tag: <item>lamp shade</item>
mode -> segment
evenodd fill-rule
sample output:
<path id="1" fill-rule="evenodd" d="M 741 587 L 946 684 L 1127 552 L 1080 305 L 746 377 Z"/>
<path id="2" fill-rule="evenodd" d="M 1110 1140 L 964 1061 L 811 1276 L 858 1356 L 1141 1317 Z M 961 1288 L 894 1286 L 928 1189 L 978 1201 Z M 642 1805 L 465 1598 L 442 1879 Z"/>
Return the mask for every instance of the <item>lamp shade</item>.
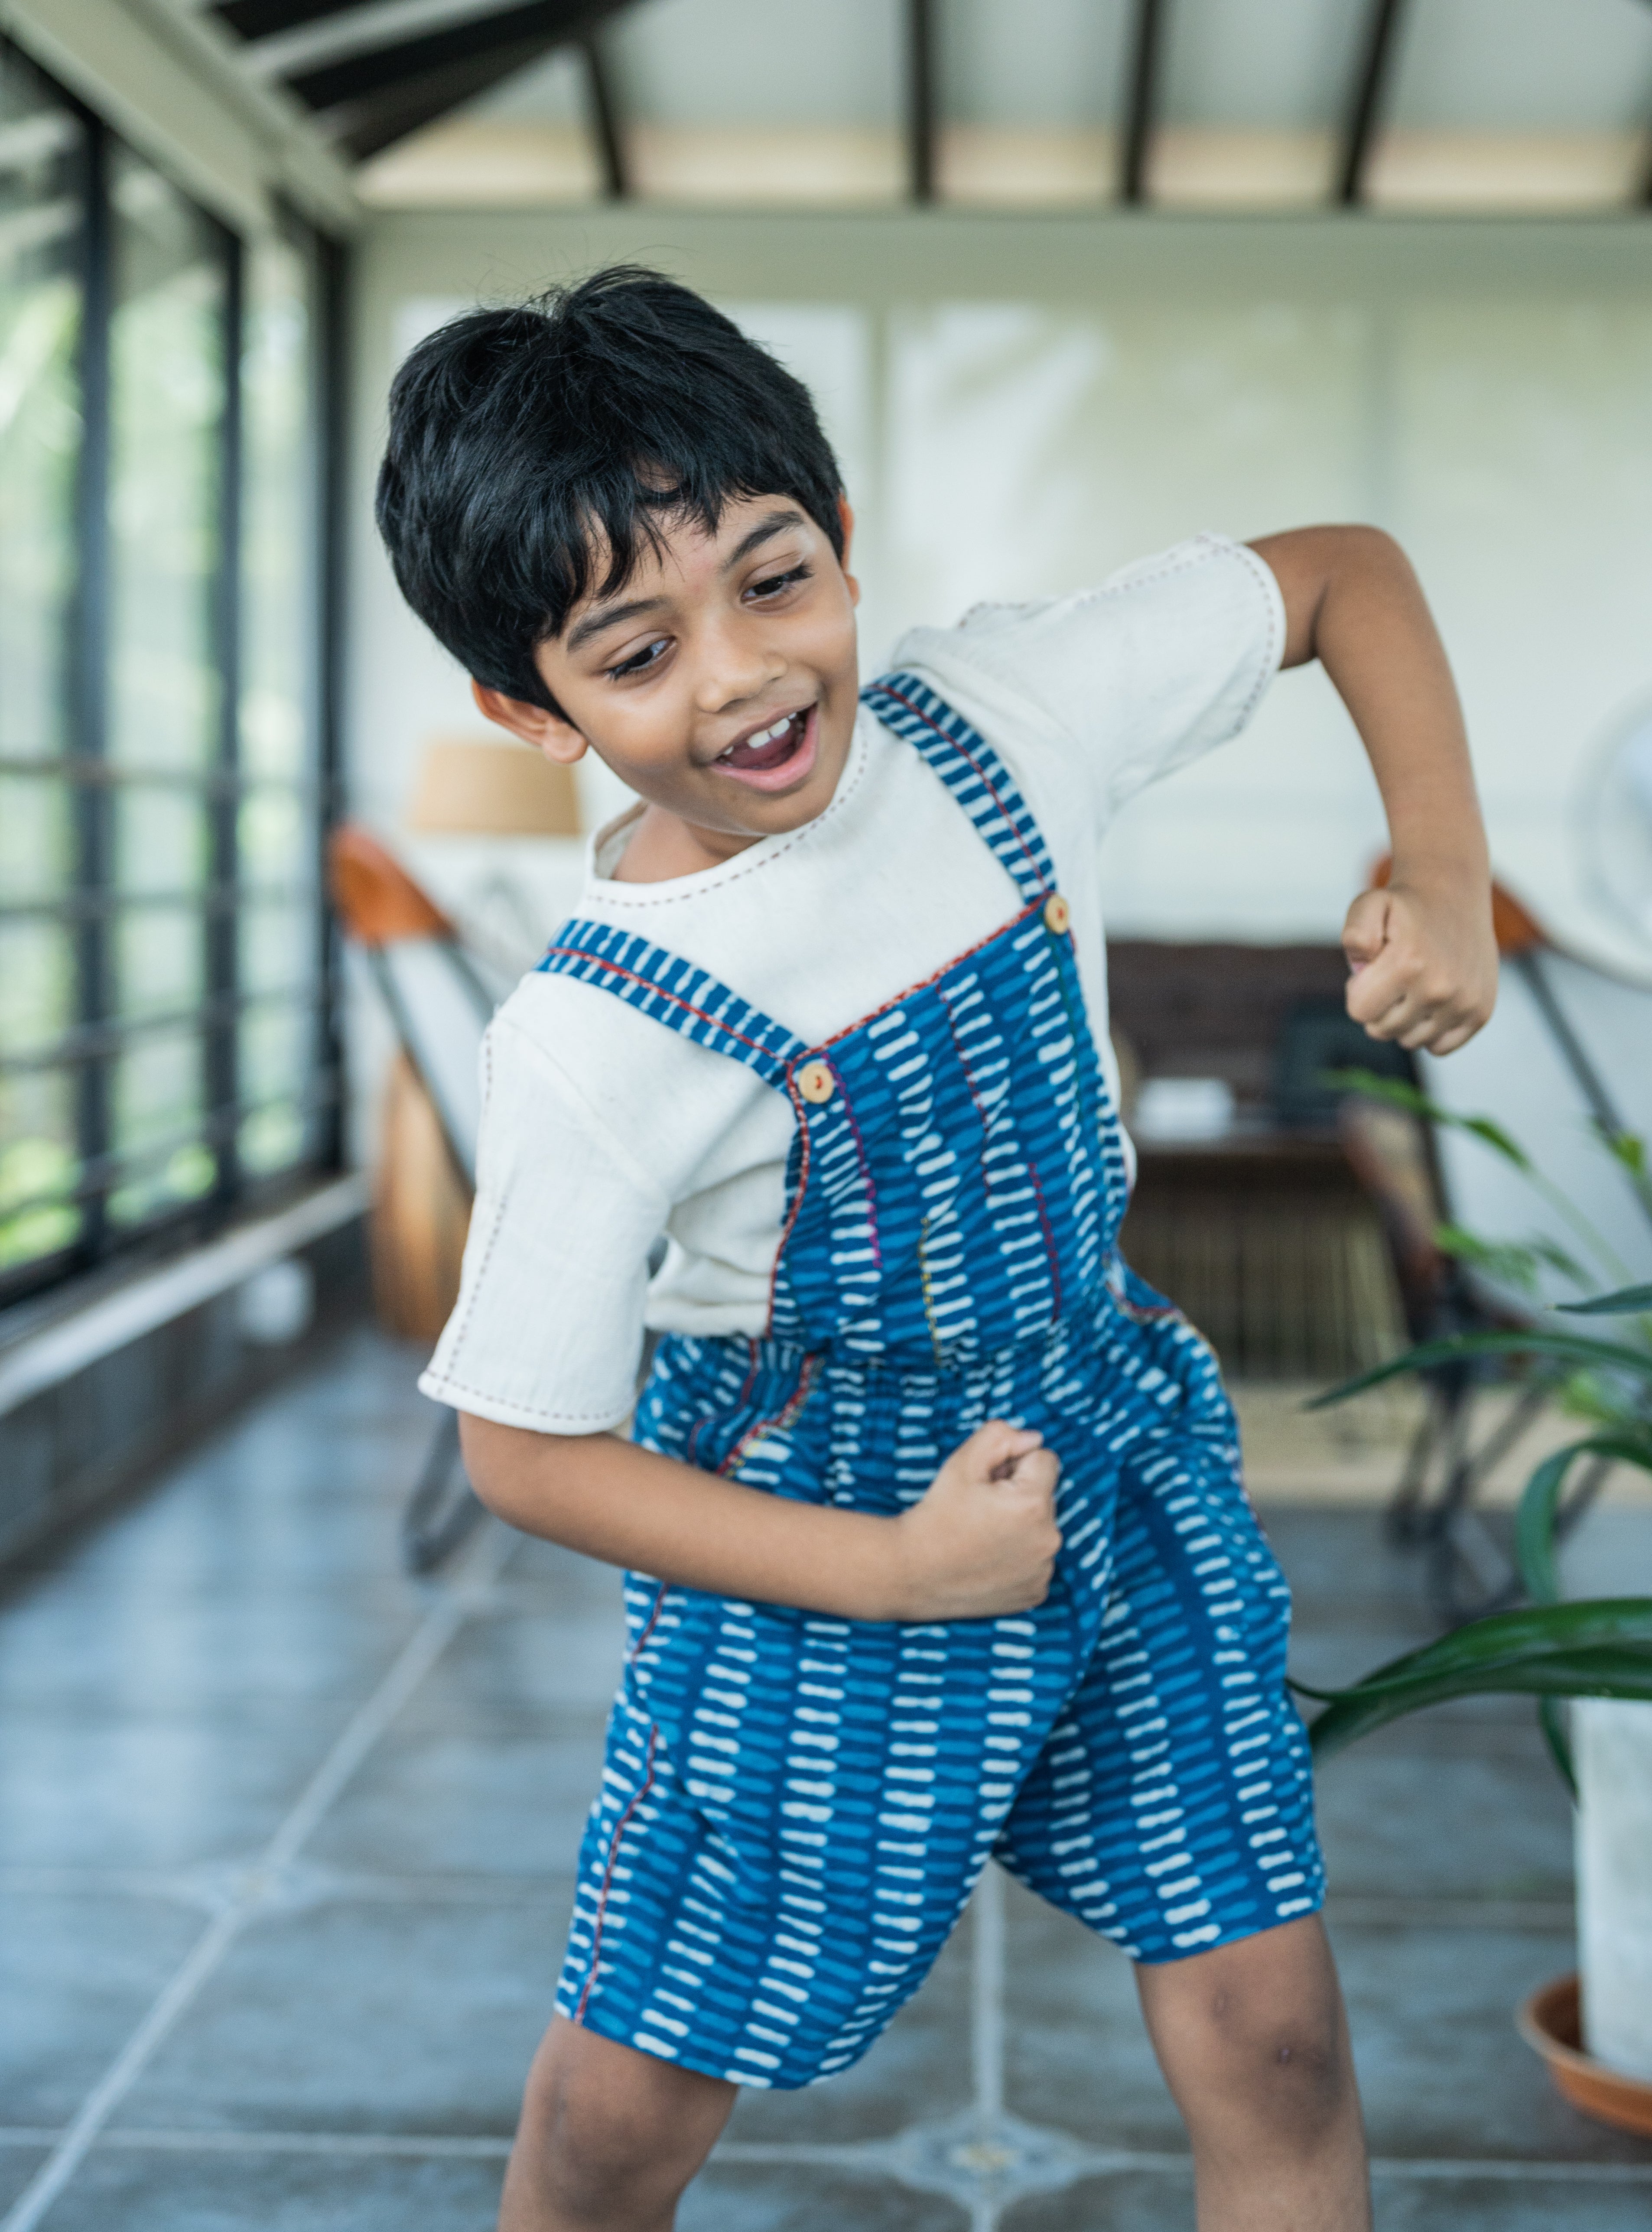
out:
<path id="1" fill-rule="evenodd" d="M 406 822 L 408 829 L 425 834 L 569 838 L 581 833 L 579 805 L 572 769 L 552 762 L 528 745 L 485 736 L 441 735 L 426 743 Z"/>

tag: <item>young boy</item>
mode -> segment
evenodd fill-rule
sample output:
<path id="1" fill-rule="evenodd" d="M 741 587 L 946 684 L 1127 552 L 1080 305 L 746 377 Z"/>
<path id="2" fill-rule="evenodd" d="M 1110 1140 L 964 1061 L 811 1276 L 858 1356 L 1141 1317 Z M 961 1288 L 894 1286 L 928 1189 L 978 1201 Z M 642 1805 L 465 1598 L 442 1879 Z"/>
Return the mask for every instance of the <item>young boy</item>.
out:
<path id="1" fill-rule="evenodd" d="M 1209 1349 L 1116 1256 L 1130 1171 L 1109 1052 L 1097 843 L 1131 792 L 1239 731 L 1278 667 L 1321 659 L 1360 729 L 1388 808 L 1395 871 L 1348 913 L 1349 1009 L 1375 1036 L 1447 1052 L 1486 1020 L 1496 983 L 1486 851 L 1454 685 L 1421 594 L 1398 548 L 1371 529 L 1319 527 L 1240 546 L 1204 535 L 1075 597 L 980 610 L 903 640 L 894 673 L 858 693 L 849 509 L 806 391 L 702 300 L 655 274 L 616 269 L 531 305 L 466 316 L 420 345 L 397 376 L 378 513 L 404 594 L 470 673 L 481 711 L 564 765 L 593 749 L 641 801 L 595 839 L 584 899 L 489 1032 L 480 1180 L 460 1300 L 422 1386 L 459 1409 L 477 1491 L 513 1524 L 627 1567 L 631 1647 L 587 1835 L 558 2009 L 531 2070 L 499 2221 L 505 2232 L 663 2232 L 744 2084 L 799 2087 L 855 2061 L 927 1973 L 989 1857 L 1133 1956 L 1152 2042 L 1192 2135 L 1202 2232 L 1351 2232 L 1369 2223 L 1360 2116 L 1322 1902 L 1305 1736 L 1283 1684 L 1289 1595 L 1243 1495 L 1235 1423 Z M 660 1340 L 637 1401 L 645 1328 Z"/>

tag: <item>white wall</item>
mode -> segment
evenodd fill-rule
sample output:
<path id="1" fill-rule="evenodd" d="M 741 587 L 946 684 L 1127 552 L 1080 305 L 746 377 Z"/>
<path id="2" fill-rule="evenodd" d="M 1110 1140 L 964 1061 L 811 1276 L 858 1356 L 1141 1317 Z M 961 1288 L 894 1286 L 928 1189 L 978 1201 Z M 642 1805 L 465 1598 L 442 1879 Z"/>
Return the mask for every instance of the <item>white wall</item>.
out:
<path id="1" fill-rule="evenodd" d="M 510 295 L 621 256 L 662 264 L 725 303 L 820 387 L 861 520 L 868 671 L 911 620 L 948 620 L 973 600 L 1070 587 L 1202 525 L 1246 535 L 1328 517 L 1375 520 L 1405 542 L 1434 600 L 1464 692 L 1499 869 L 1554 928 L 1597 950 L 1613 950 L 1610 919 L 1591 897 L 1578 826 L 1590 766 L 1615 724 L 1652 686 L 1652 233 L 1636 219 L 1571 223 L 967 217 L 721 217 L 628 210 L 393 216 L 375 222 L 358 247 L 348 739 L 356 809 L 393 835 L 420 738 L 435 726 L 473 723 L 463 678 L 402 610 L 370 532 L 369 498 L 388 375 L 400 348 L 454 305 Z M 1142 935 L 1332 938 L 1382 834 L 1376 795 L 1345 718 L 1317 672 L 1283 678 L 1245 740 L 1136 804 L 1109 843 L 1113 930 Z M 549 915 L 576 886 L 572 853 L 544 852 L 534 873 Z M 590 813 L 607 812 L 611 792 L 593 779 Z"/>

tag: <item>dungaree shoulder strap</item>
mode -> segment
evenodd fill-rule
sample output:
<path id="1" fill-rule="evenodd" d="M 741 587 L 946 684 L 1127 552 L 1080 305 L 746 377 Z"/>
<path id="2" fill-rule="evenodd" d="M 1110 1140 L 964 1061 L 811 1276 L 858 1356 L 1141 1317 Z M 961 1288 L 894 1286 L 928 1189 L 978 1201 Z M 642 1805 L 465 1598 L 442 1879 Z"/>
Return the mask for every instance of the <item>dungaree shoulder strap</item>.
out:
<path id="1" fill-rule="evenodd" d="M 569 976 L 608 992 L 698 1043 L 743 1062 L 777 1090 L 787 1092 L 790 1071 L 810 1050 L 793 1034 L 705 970 L 636 935 L 577 916 L 561 926 L 537 972 Z M 863 704 L 892 731 L 916 747 L 945 784 L 1031 907 L 1054 892 L 1056 877 L 1042 834 L 1002 760 L 959 715 L 914 673 L 895 672 L 872 683 L 862 692 Z"/>
<path id="2" fill-rule="evenodd" d="M 563 925 L 538 967 L 538 973 L 569 976 L 602 989 L 694 1041 L 746 1064 L 774 1088 L 785 1093 L 789 1071 L 808 1050 L 795 1035 L 706 971 L 643 938 L 604 924 L 576 918 Z"/>
<path id="3" fill-rule="evenodd" d="M 959 714 L 914 673 L 899 671 L 877 678 L 862 691 L 862 700 L 888 728 L 915 746 L 931 765 L 1012 879 L 1029 906 L 1049 896 L 1056 887 L 1055 872 L 1043 835 L 1009 772 L 995 751 Z"/>

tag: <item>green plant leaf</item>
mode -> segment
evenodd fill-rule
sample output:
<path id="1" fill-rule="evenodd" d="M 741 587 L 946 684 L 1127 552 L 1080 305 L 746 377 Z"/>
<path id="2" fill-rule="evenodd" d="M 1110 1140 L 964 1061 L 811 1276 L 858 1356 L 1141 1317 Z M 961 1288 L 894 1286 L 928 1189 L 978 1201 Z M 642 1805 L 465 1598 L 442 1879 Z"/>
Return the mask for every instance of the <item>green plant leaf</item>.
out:
<path id="1" fill-rule="evenodd" d="M 1526 1591 L 1538 1605 L 1555 1604 L 1559 1599 L 1558 1573 L 1556 1567 L 1554 1530 L 1564 1481 L 1573 1463 L 1586 1454 L 1609 1457 L 1652 1471 L 1652 1428 L 1642 1431 L 1595 1435 L 1582 1438 L 1550 1455 L 1532 1471 L 1521 1496 L 1516 1528 L 1516 1558 Z"/>
<path id="2" fill-rule="evenodd" d="M 1441 1106 L 1408 1083 L 1357 1067 L 1322 1073 L 1324 1081 L 1335 1088 L 1396 1106 L 1440 1126 L 1465 1131 L 1478 1138 L 1524 1172 L 1532 1168 L 1529 1156 L 1503 1128 L 1488 1116 L 1462 1116 Z"/>
<path id="3" fill-rule="evenodd" d="M 1543 1329 L 1470 1333 L 1418 1346 L 1309 1400 L 1304 1407 L 1311 1411 L 1335 1405 L 1399 1375 L 1482 1356 L 1536 1355 L 1586 1368 L 1619 1367 L 1652 1381 L 1652 1352 Z"/>
<path id="4" fill-rule="evenodd" d="M 1557 1305 L 1558 1308 L 1568 1314 L 1589 1315 L 1629 1315 L 1652 1309 L 1652 1282 L 1623 1288 L 1584 1301 Z"/>
<path id="5" fill-rule="evenodd" d="M 1310 1739 L 1317 1759 L 1326 1758 L 1364 1735 L 1416 1710 L 1467 1695 L 1494 1693 L 1561 1697 L 1592 1696 L 1652 1702 L 1652 1649 L 1636 1650 L 1584 1649 L 1571 1652 L 1539 1652 L 1427 1678 L 1393 1684 L 1367 1692 L 1361 1687 L 1337 1699 L 1310 1724 Z"/>
<path id="6" fill-rule="evenodd" d="M 1529 1243 L 1488 1242 L 1460 1227 L 1448 1223 L 1436 1226 L 1434 1235 L 1434 1243 L 1442 1252 L 1483 1271 L 1488 1278 L 1519 1287 L 1529 1294 L 1538 1288 L 1538 1250 Z"/>
<path id="7" fill-rule="evenodd" d="M 1648 1175 L 1648 1156 L 1645 1139 L 1628 1131 L 1616 1132 L 1602 1129 L 1601 1136 L 1612 1154 L 1635 1178 L 1642 1178 Z"/>

